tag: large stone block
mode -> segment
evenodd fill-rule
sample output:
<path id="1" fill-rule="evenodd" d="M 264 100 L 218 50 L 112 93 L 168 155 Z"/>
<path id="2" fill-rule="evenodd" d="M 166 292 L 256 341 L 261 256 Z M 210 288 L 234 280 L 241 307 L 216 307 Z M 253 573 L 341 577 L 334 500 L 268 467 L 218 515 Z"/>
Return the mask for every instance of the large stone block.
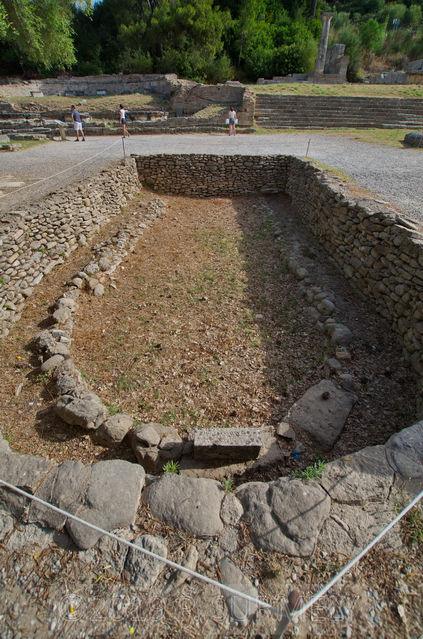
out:
<path id="1" fill-rule="evenodd" d="M 253 459 L 258 457 L 262 444 L 262 437 L 260 429 L 250 428 L 210 428 L 206 429 L 196 429 L 194 432 L 194 458 L 199 460 L 218 461 L 222 460 L 232 462 Z"/>

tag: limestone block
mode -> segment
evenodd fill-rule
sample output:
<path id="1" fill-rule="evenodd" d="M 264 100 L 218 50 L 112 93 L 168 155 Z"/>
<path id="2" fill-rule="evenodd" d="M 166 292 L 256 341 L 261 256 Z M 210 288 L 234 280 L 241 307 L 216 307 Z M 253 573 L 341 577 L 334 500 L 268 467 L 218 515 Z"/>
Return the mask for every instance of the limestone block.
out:
<path id="1" fill-rule="evenodd" d="M 194 430 L 194 458 L 200 460 L 219 460 L 240 461 L 257 458 L 262 445 L 262 438 L 260 429 L 250 428 L 208 428 Z"/>

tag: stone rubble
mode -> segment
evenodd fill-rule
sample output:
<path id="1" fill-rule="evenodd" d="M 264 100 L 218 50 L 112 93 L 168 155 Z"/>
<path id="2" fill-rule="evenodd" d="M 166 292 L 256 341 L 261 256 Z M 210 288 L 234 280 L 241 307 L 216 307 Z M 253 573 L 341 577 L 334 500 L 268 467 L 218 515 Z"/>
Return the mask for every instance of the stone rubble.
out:
<path id="1" fill-rule="evenodd" d="M 6 337 L 12 324 L 19 319 L 26 299 L 32 295 L 35 288 L 50 271 L 63 262 L 78 246 L 86 243 L 105 224 L 114 216 L 119 214 L 122 206 L 140 190 L 133 159 L 125 164 L 120 163 L 102 171 L 91 179 L 88 184 L 63 188 L 41 201 L 27 206 L 25 210 L 5 212 L 0 219 L 1 236 L 0 243 L 0 337 Z M 66 315 L 65 311 L 58 310 L 59 315 Z"/>

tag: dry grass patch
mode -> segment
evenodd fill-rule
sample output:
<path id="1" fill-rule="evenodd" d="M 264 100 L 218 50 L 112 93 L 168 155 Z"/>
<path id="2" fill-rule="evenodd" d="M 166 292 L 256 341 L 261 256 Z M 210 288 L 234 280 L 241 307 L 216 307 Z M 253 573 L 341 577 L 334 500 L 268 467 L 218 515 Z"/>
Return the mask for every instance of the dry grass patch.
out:
<path id="1" fill-rule="evenodd" d="M 155 421 L 188 432 L 194 427 L 263 426 L 276 420 L 294 387 L 305 388 L 316 378 L 322 350 L 307 319 L 297 313 L 299 302 L 293 281 L 285 272 L 273 235 L 271 219 L 258 202 L 251 198 L 206 200 L 167 197 L 168 213 L 147 230 L 135 253 L 118 274 L 117 288 L 102 299 L 90 298 L 77 316 L 74 347 L 76 363 L 86 376 L 91 386 L 108 405 L 130 413 L 140 421 Z M 285 355 L 287 349 L 307 353 L 307 357 L 293 359 Z"/>
<path id="2" fill-rule="evenodd" d="M 369 445 L 384 443 L 391 433 L 414 422 L 414 380 L 401 354 L 401 347 L 386 322 L 370 310 L 367 302 L 357 297 L 336 270 L 312 248 L 316 241 L 298 227 L 297 217 L 284 196 L 201 199 L 168 196 L 166 213 L 147 228 L 134 251 L 114 274 L 114 286 L 107 289 L 104 297 L 80 296 L 71 354 L 93 391 L 97 393 L 112 413 L 127 412 L 139 422 L 153 421 L 176 427 L 183 435 L 202 427 L 259 427 L 277 424 L 306 389 L 329 375 L 325 361 L 334 354 L 307 311 L 298 282 L 286 271 L 285 260 L 294 238 L 315 255 L 308 268 L 317 284 L 336 293 L 337 320 L 347 323 L 355 335 L 351 362 L 345 370 L 354 376 L 358 398 L 341 437 L 326 461 Z M 4 364 L 0 374 L 1 428 L 16 452 L 41 454 L 57 461 L 75 457 L 86 461 L 119 457 L 135 461 L 127 442 L 108 450 L 94 443 L 83 430 L 65 424 L 55 417 L 48 375 L 42 374 L 28 344 L 45 323 L 52 303 L 62 294 L 64 283 L 91 260 L 90 249 L 79 249 L 69 262 L 52 272 L 42 283 L 7 340 L 0 345 Z M 275 477 L 311 466 L 321 454 L 311 442 L 304 441 L 307 449 L 298 462 L 291 456 L 268 472 Z M 136 199 L 101 234 L 109 237 L 140 204 Z M 152 196 L 144 192 L 141 201 Z"/>

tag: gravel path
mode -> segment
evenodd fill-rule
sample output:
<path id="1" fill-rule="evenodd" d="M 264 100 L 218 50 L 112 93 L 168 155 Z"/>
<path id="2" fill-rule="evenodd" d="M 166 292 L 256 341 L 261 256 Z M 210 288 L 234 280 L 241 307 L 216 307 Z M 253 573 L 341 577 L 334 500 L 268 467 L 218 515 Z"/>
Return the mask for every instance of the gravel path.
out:
<path id="1" fill-rule="evenodd" d="M 218 134 L 162 135 L 134 136 L 125 142 L 126 152 L 136 154 L 177 153 L 264 154 L 286 154 L 304 157 L 308 151 L 308 156 L 327 166 L 342 170 L 361 186 L 374 192 L 379 197 L 404 209 L 413 217 L 423 220 L 423 155 L 420 149 L 401 149 L 360 142 L 330 135 L 281 133 L 264 135 L 239 135 L 234 137 Z M 84 181 L 93 173 L 124 156 L 121 137 L 89 137 L 85 143 L 74 144 L 70 139 L 66 144 L 57 142 L 32 148 L 22 152 L 0 154 L 0 211 L 11 210 L 45 195 L 60 186 L 73 182 Z M 5 183 L 17 183 L 32 184 L 38 180 L 44 180 L 31 188 L 5 187 Z M 60 172 L 56 177 L 44 179 Z"/>

